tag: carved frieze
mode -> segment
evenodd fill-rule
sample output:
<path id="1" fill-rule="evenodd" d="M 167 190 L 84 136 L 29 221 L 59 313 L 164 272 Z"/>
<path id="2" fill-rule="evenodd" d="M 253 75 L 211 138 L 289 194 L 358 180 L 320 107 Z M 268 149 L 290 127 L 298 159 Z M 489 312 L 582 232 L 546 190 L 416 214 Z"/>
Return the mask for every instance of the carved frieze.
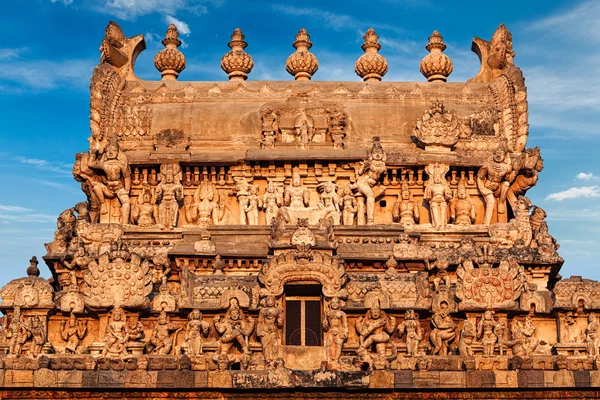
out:
<path id="1" fill-rule="evenodd" d="M 37 266 L 39 264 L 35 255 L 30 261 L 30 265 L 27 269 L 28 278 L 19 278 L 11 281 L 0 290 L 0 296 L 3 300 L 0 304 L 0 309 L 3 309 L 16 307 L 25 309 L 28 308 L 41 308 L 46 309 L 54 307 L 53 297 L 54 293 L 52 286 L 46 279 L 39 277 L 40 272 Z"/>
<path id="2" fill-rule="evenodd" d="M 414 134 L 417 139 L 428 151 L 441 152 L 447 152 L 451 151 L 453 146 L 458 142 L 461 131 L 461 122 L 457 114 L 446 109 L 442 101 L 434 101 L 429 109 L 425 111 L 424 115 L 417 120 L 415 125 Z"/>

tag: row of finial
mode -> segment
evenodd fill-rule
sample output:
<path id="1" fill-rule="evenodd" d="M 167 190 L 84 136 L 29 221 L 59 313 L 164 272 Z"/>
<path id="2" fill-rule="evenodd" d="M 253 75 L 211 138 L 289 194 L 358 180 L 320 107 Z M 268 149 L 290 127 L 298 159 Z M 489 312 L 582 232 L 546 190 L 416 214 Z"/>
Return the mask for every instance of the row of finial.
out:
<path id="1" fill-rule="evenodd" d="M 378 53 L 381 47 L 379 37 L 373 29 L 369 28 L 363 37 L 364 41 L 361 47 L 365 53 L 355 62 L 355 72 L 365 81 L 381 81 L 388 70 L 388 63 L 384 56 Z M 447 48 L 439 32 L 435 30 L 429 38 L 429 42 L 425 47 L 431 53 L 424 57 L 420 63 L 420 72 L 431 82 L 445 82 L 453 70 L 452 60 L 442 52 Z M 245 37 L 240 28 L 236 28 L 231 36 L 232 40 L 227 45 L 232 49 L 222 57 L 221 66 L 232 81 L 241 81 L 246 80 L 254 65 L 252 57 L 243 50 L 248 46 Z M 166 47 L 155 56 L 155 66 L 161 73 L 163 80 L 174 80 L 186 68 L 186 60 L 184 55 L 177 49 L 181 44 L 176 26 L 172 23 L 168 28 L 165 39 L 161 42 Z M 318 59 L 309 50 L 312 46 L 308 32 L 303 27 L 296 36 L 293 47 L 297 50 L 286 59 L 286 70 L 297 80 L 310 80 L 318 68 Z"/>

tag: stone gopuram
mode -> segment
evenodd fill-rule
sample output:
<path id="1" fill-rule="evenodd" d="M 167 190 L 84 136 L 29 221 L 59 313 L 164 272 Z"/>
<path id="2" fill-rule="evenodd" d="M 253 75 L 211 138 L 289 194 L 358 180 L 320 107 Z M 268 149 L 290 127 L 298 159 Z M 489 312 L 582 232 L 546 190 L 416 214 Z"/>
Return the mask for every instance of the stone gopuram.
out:
<path id="1" fill-rule="evenodd" d="M 119 25 L 110 22 L 101 43 L 101 58 L 91 77 L 89 150 L 76 155 L 73 173 L 87 199 L 58 216 L 57 230 L 43 258 L 53 277 L 41 278 L 37 258 L 32 258 L 25 277 L 12 281 L 0 290 L 0 309 L 5 315 L 0 335 L 0 381 L 2 398 L 217 398 L 390 398 L 515 398 L 598 398 L 600 394 L 600 283 L 578 277 L 560 279 L 562 260 L 545 221 L 546 213 L 526 197 L 544 166 L 539 148 L 528 148 L 528 104 L 524 76 L 515 64 L 511 33 L 502 24 L 488 41 L 475 37 L 472 48 L 482 61 L 479 74 L 466 82 L 446 82 L 454 67 L 437 30 L 430 36 L 420 68 L 427 82 L 381 82 L 389 68 L 374 30 L 368 29 L 354 70 L 365 82 L 312 82 L 319 65 L 307 30 L 300 29 L 285 67 L 294 81 L 246 81 L 254 63 L 241 30 L 236 29 L 221 64 L 229 82 L 186 82 L 179 79 L 186 66 L 175 25 L 170 25 L 154 62 L 163 79 L 145 82 L 134 75 L 134 62 L 145 46 L 143 36 L 126 37 Z"/>

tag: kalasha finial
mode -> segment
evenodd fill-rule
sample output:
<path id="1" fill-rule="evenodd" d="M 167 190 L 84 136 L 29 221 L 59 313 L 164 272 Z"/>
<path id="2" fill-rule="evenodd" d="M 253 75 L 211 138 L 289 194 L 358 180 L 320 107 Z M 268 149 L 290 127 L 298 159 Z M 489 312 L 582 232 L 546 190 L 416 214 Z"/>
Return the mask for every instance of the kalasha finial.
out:
<path id="1" fill-rule="evenodd" d="M 373 29 L 369 28 L 363 38 L 365 41 L 361 47 L 365 52 L 355 63 L 355 71 L 365 82 L 376 81 L 381 81 L 382 77 L 387 73 L 388 69 L 387 59 L 377 52 L 382 48 L 378 41 L 379 37 Z"/>
<path id="2" fill-rule="evenodd" d="M 232 40 L 227 45 L 232 49 L 222 57 L 221 63 L 221 67 L 228 75 L 230 81 L 241 81 L 246 80 L 254 65 L 252 57 L 244 51 L 248 44 L 244 40 L 245 36 L 242 32 L 240 28 L 236 28 L 231 36 Z"/>
<path id="3" fill-rule="evenodd" d="M 425 47 L 430 53 L 423 58 L 420 64 L 420 71 L 428 80 L 430 82 L 438 81 L 439 82 L 446 82 L 447 78 L 453 71 L 453 65 L 451 59 L 446 55 L 442 53 L 446 48 L 446 44 L 442 41 L 442 37 L 436 29 L 429 38 L 429 42 Z"/>
<path id="4" fill-rule="evenodd" d="M 186 60 L 184 55 L 177 48 L 183 43 L 178 39 L 179 33 L 175 24 L 170 24 L 167 30 L 165 39 L 162 40 L 162 44 L 166 47 L 155 56 L 154 61 L 155 66 L 161 73 L 163 80 L 175 80 L 178 76 L 186 67 Z"/>
<path id="5" fill-rule="evenodd" d="M 312 53 L 308 51 L 312 46 L 312 43 L 306 29 L 302 28 L 296 36 L 296 40 L 293 44 L 293 46 L 297 51 L 289 56 L 286 62 L 286 68 L 287 72 L 294 76 L 296 80 L 310 80 L 312 76 L 318 69 L 318 60 Z"/>
<path id="6" fill-rule="evenodd" d="M 38 263 L 39 263 L 36 256 L 35 255 L 30 259 L 30 264 L 26 271 L 28 276 L 31 277 L 39 277 L 40 273 L 40 271 L 38 267 Z"/>

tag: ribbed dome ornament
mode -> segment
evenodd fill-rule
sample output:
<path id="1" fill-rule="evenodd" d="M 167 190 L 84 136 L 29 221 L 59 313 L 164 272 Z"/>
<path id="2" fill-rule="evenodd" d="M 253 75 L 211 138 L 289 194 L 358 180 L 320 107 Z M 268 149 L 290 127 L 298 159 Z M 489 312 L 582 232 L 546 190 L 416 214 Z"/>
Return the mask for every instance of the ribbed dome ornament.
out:
<path id="1" fill-rule="evenodd" d="M 286 68 L 287 72 L 294 76 L 296 80 L 310 80 L 312 76 L 318 69 L 318 60 L 312 53 L 308 51 L 312 46 L 312 43 L 306 29 L 302 28 L 296 36 L 296 39 L 293 46 L 297 51 L 289 56 L 286 62 Z"/>
<path id="2" fill-rule="evenodd" d="M 165 39 L 162 40 L 162 44 L 166 47 L 155 56 L 154 61 L 155 66 L 161 73 L 163 80 L 175 80 L 178 76 L 186 67 L 186 61 L 185 56 L 177 48 L 183 43 L 178 39 L 179 33 L 175 25 L 171 24 L 168 28 L 166 34 Z"/>
<path id="3" fill-rule="evenodd" d="M 242 81 L 246 80 L 254 65 L 252 57 L 244 51 L 248 44 L 244 40 L 245 36 L 242 32 L 240 28 L 236 28 L 231 36 L 231 40 L 227 45 L 232 49 L 222 57 L 221 63 L 221 67 L 228 75 L 230 81 Z"/>
<path id="4" fill-rule="evenodd" d="M 423 58 L 420 64 L 420 72 L 427 78 L 429 82 L 439 81 L 440 82 L 446 82 L 448 76 L 452 73 L 453 69 L 452 60 L 442 52 L 446 49 L 446 44 L 442 41 L 442 37 L 436 29 L 429 38 L 429 42 L 425 47 L 430 53 Z"/>
<path id="5" fill-rule="evenodd" d="M 373 29 L 369 28 L 364 36 L 363 35 L 364 42 L 361 47 L 365 52 L 365 54 L 361 55 L 355 64 L 355 73 L 359 76 L 366 82 L 375 81 L 381 81 L 382 77 L 388 72 L 388 63 L 384 56 L 378 53 L 382 45 L 378 43 L 379 37 Z"/>

